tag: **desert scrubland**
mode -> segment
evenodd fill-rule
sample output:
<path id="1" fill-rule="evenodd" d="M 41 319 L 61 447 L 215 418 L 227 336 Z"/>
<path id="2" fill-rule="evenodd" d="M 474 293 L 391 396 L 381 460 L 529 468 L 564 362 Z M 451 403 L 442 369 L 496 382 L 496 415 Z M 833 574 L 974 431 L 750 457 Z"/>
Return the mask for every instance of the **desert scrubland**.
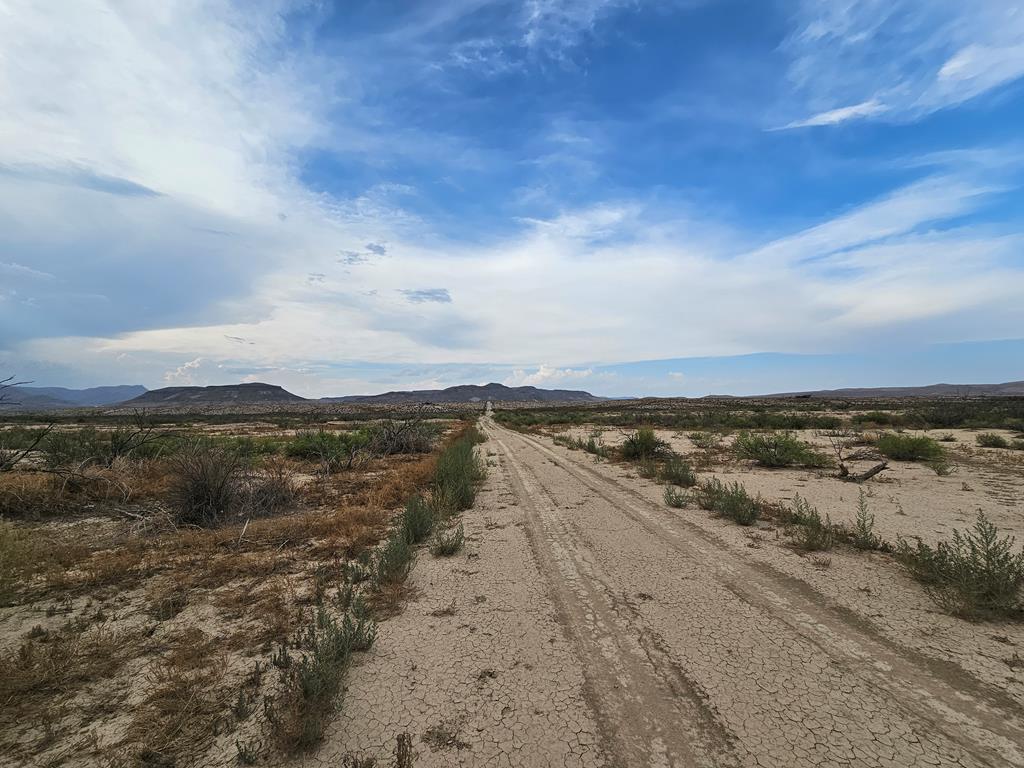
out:
<path id="1" fill-rule="evenodd" d="M 60 424 L 32 415 L 11 416 L 0 430 L 6 464 L 0 476 L 0 748 L 11 765 L 147 765 L 868 766 L 1024 764 L 1024 627 L 1020 597 L 1024 568 L 1024 403 L 993 399 L 922 401 L 615 401 L 587 406 L 411 409 L 62 415 Z"/>

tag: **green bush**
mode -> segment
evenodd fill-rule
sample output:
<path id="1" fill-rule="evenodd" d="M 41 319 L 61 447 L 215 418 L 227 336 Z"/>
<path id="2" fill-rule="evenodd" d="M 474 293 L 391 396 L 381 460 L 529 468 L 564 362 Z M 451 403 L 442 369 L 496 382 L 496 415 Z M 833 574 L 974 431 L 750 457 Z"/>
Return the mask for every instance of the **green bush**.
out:
<path id="1" fill-rule="evenodd" d="M 794 546 L 805 551 L 828 551 L 834 546 L 836 535 L 836 530 L 827 514 L 823 519 L 817 509 L 800 496 L 796 494 L 791 512 L 791 518 L 795 524 L 792 530 Z"/>
<path id="2" fill-rule="evenodd" d="M 774 468 L 792 466 L 821 467 L 830 465 L 831 461 L 826 455 L 817 452 L 809 445 L 790 432 L 755 434 L 744 432 L 738 436 L 733 446 L 734 451 L 741 458 L 752 460 L 762 466 Z"/>
<path id="3" fill-rule="evenodd" d="M 670 455 L 670 448 L 667 442 L 657 437 L 653 429 L 649 427 L 640 427 L 638 430 L 627 436 L 620 449 L 622 457 L 627 460 L 650 460 Z"/>
<path id="4" fill-rule="evenodd" d="M 689 464 L 678 455 L 672 455 L 662 466 L 659 475 L 659 479 L 663 482 L 684 487 L 691 487 L 697 484 L 697 478 Z"/>
<path id="5" fill-rule="evenodd" d="M 1010 536 L 999 538 L 997 528 L 981 512 L 972 530 L 962 533 L 955 529 L 952 541 L 942 541 L 934 549 L 918 539 L 913 547 L 901 538 L 895 555 L 914 578 L 923 584 L 930 597 L 947 612 L 970 619 L 1020 617 L 1021 609 L 1020 593 L 1024 582 L 1024 549 L 1014 554 L 1015 540 Z"/>
<path id="6" fill-rule="evenodd" d="M 353 467 L 369 448 L 371 441 L 369 434 L 364 429 L 350 432 L 330 431 L 321 428 L 316 430 L 301 430 L 285 445 L 285 454 L 290 457 L 320 462 L 326 472 L 333 472 Z"/>
<path id="7" fill-rule="evenodd" d="M 941 445 L 930 437 L 909 435 L 889 432 L 881 435 L 876 440 L 875 445 L 879 452 L 890 459 L 904 461 L 933 461 L 943 458 L 945 453 Z"/>
<path id="8" fill-rule="evenodd" d="M 377 551 L 373 566 L 373 580 L 377 586 L 393 585 L 403 583 L 408 575 L 414 555 L 413 547 L 402 532 L 398 531 L 388 539 L 383 547 Z"/>
<path id="9" fill-rule="evenodd" d="M 857 512 L 852 530 L 850 531 L 849 540 L 854 547 L 861 550 L 876 550 L 882 548 L 882 540 L 874 533 L 875 517 L 869 511 L 865 492 L 861 489 L 859 493 Z"/>
<path id="10" fill-rule="evenodd" d="M 1010 448 L 1010 442 L 1004 437 L 996 433 L 983 433 L 976 436 L 976 442 L 980 447 L 1006 449 Z"/>
<path id="11" fill-rule="evenodd" d="M 427 539 L 433 531 L 435 522 L 433 512 L 430 506 L 418 493 L 407 501 L 401 520 L 401 534 L 409 544 L 418 544 Z"/>
<path id="12" fill-rule="evenodd" d="M 664 496 L 664 500 L 667 506 L 674 508 L 682 508 L 686 507 L 690 500 L 689 493 L 670 486 L 665 488 Z"/>
<path id="13" fill-rule="evenodd" d="M 757 521 L 760 511 L 760 500 L 749 496 L 744 488 L 737 481 L 729 485 L 724 484 L 715 477 L 711 480 L 698 484 L 693 498 L 701 508 L 711 511 L 715 515 L 728 518 L 740 525 L 749 526 Z"/>
<path id="14" fill-rule="evenodd" d="M 472 429 L 450 444 L 438 457 L 432 487 L 432 505 L 436 513 L 441 517 L 453 514 L 471 507 L 475 498 L 477 487 L 487 474 L 485 468 L 474 450 L 474 445 L 483 438 L 477 430 Z"/>

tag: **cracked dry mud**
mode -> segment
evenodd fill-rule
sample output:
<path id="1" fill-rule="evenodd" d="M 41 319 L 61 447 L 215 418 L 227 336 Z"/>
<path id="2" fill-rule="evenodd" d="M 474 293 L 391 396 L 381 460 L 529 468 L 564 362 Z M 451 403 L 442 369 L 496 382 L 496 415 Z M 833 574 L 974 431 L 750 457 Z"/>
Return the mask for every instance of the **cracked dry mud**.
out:
<path id="1" fill-rule="evenodd" d="M 991 766 L 1024 765 L 1024 723 L 1021 686 L 937 643 L 925 643 L 915 617 L 879 623 L 851 597 L 846 599 L 745 544 L 741 535 L 700 518 L 701 512 L 668 510 L 653 490 L 584 454 L 554 447 L 548 440 L 505 430 L 486 417 L 481 423 L 489 439 L 483 448 L 494 464 L 475 508 L 465 514 L 467 553 L 446 561 L 421 556 L 411 577 L 418 594 L 400 616 L 383 623 L 376 650 L 351 674 L 343 708 L 315 762 L 334 766 L 346 752 L 388 758 L 397 733 L 412 733 L 419 766 Z"/>

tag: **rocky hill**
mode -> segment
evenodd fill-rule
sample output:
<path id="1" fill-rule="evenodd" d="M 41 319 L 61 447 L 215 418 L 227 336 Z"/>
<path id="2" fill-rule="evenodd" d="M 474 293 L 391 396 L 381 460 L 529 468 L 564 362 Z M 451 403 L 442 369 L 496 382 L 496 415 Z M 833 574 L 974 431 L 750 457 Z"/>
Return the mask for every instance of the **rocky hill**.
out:
<path id="1" fill-rule="evenodd" d="M 532 386 L 510 387 L 495 382 L 484 385 L 461 385 L 439 390 L 394 391 L 376 395 L 352 396 L 333 398 L 323 398 L 323 402 L 340 402 L 373 404 L 468 403 L 492 401 L 501 402 L 575 403 L 584 402 L 597 402 L 602 399 L 584 391 L 550 389 L 540 389 Z"/>

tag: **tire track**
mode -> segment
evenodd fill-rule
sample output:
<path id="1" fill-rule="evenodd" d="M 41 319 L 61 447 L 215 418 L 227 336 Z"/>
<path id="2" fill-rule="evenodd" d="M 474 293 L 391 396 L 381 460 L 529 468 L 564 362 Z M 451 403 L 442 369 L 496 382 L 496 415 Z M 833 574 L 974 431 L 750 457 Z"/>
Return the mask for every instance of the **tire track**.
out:
<path id="1" fill-rule="evenodd" d="M 541 571 L 548 577 L 554 601 L 576 645 L 588 683 L 589 702 L 602 729 L 602 743 L 613 765 L 662 767 L 679 766 L 727 766 L 737 764 L 729 752 L 729 736 L 708 710 L 700 693 L 673 665 L 656 638 L 639 632 L 635 613 L 616 599 L 593 558 L 579 547 L 553 500 L 536 477 L 501 438 L 497 437 L 516 497 L 526 513 L 528 538 Z"/>

